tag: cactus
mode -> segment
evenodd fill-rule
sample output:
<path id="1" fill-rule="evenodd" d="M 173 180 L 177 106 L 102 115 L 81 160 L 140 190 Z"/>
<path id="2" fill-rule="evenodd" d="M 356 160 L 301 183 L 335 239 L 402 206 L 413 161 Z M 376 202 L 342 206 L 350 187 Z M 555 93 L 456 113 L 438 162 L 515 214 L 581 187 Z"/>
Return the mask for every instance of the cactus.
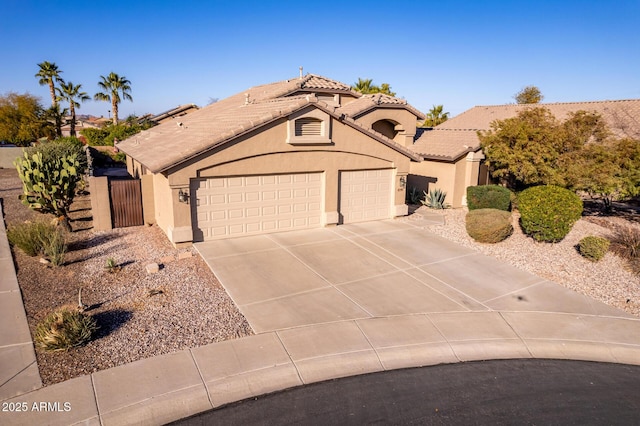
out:
<path id="1" fill-rule="evenodd" d="M 44 159 L 41 151 L 30 155 L 26 152 L 23 157 L 19 158 L 14 162 L 23 185 L 23 193 L 20 197 L 23 203 L 32 209 L 44 213 L 51 213 L 63 219 L 64 223 L 68 228 L 68 211 L 74 197 L 76 185 L 81 178 L 79 174 L 79 163 L 75 154 L 66 156 Z"/>

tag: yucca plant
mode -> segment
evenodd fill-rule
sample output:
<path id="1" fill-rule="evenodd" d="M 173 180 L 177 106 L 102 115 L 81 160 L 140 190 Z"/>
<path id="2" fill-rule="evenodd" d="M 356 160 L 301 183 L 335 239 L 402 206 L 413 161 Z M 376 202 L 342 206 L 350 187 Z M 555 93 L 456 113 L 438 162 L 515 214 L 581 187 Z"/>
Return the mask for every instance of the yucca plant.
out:
<path id="1" fill-rule="evenodd" d="M 446 194 L 447 193 L 438 188 L 434 190 L 430 190 L 428 195 L 426 191 L 423 191 L 425 198 L 424 200 L 421 200 L 421 203 L 426 206 L 433 209 L 444 209 L 448 207 L 448 204 L 445 204 Z"/>

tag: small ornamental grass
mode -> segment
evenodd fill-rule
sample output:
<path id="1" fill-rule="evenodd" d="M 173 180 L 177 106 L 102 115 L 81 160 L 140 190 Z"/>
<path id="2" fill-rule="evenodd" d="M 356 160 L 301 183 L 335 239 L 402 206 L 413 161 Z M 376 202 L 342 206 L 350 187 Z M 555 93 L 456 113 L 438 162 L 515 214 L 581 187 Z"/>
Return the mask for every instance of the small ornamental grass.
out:
<path id="1" fill-rule="evenodd" d="M 66 237 L 63 230 L 54 224 L 39 220 L 35 222 L 27 222 L 20 224 L 8 226 L 7 236 L 10 243 L 16 247 L 20 248 L 23 252 L 29 256 L 37 256 L 43 254 L 48 257 L 53 265 L 58 266 L 64 263 L 64 257 L 67 248 L 66 241 Z"/>
<path id="2" fill-rule="evenodd" d="M 577 247 L 580 254 L 587 259 L 596 262 L 602 259 L 605 255 L 609 249 L 610 243 L 606 238 L 593 236 L 588 236 L 582 239 L 581 239 Z"/>
<path id="3" fill-rule="evenodd" d="M 502 241 L 509 237 L 513 231 L 511 213 L 507 211 L 496 209 L 478 209 L 469 211 L 466 216 L 466 229 L 468 234 L 476 241 L 484 243 L 497 243 Z"/>
<path id="4" fill-rule="evenodd" d="M 627 261 L 631 269 L 636 275 L 640 275 L 640 228 L 629 226 L 620 226 L 615 229 L 611 242 L 611 248 L 614 253 Z"/>
<path id="5" fill-rule="evenodd" d="M 80 311 L 76 307 L 64 306 L 46 316 L 44 320 L 37 325 L 34 335 L 34 340 L 37 345 L 47 351 L 62 351 L 85 344 L 91 340 L 93 334 L 98 328 L 96 323 L 93 317 Z"/>
<path id="6" fill-rule="evenodd" d="M 521 226 L 525 233 L 538 241 L 555 243 L 562 240 L 571 230 L 576 221 L 580 219 L 583 209 L 582 200 L 573 192 L 557 186 L 535 186 L 521 192 L 518 197 L 518 206 L 521 216 Z"/>

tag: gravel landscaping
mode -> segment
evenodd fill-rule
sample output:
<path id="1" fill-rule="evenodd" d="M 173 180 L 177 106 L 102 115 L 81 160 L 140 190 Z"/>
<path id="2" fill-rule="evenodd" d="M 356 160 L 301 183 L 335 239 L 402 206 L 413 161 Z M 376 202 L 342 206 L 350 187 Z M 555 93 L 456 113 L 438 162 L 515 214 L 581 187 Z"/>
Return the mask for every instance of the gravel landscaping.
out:
<path id="1" fill-rule="evenodd" d="M 63 352 L 47 353 L 36 347 L 37 362 L 44 385 L 48 385 L 86 374 L 145 358 L 253 334 L 248 323 L 204 262 L 191 248 L 176 250 L 157 226 L 146 226 L 116 229 L 111 231 L 95 232 L 91 230 L 89 196 L 80 196 L 72 206 L 72 231 L 69 235 L 70 243 L 64 266 L 56 268 L 43 265 L 38 259 L 27 256 L 18 249 L 14 249 L 14 257 L 29 326 L 33 334 L 36 324 L 50 312 L 63 305 L 78 306 L 78 292 L 82 288 L 82 304 L 89 306 L 86 312 L 94 316 L 100 328 L 95 338 L 88 345 Z M 14 169 L 0 169 L 0 196 L 3 200 L 6 224 L 45 218 L 41 214 L 30 211 L 16 199 L 22 187 Z M 157 263 L 162 266 L 159 272 L 149 275 L 144 268 L 148 263 Z M 106 267 L 108 258 L 113 258 L 120 267 L 119 271 L 111 273 Z"/>
<path id="2" fill-rule="evenodd" d="M 624 260 L 609 251 L 600 262 L 592 262 L 582 257 L 577 251 L 575 247 L 582 238 L 591 235 L 607 237 L 611 235 L 613 225 L 639 226 L 637 214 L 622 217 L 593 215 L 584 217 L 575 224 L 571 231 L 561 242 L 553 244 L 537 242 L 523 233 L 519 225 L 517 211 L 513 216 L 514 233 L 504 241 L 496 244 L 485 244 L 476 242 L 468 236 L 465 227 L 465 216 L 468 209 L 443 209 L 441 213 L 444 217 L 445 225 L 433 225 L 426 227 L 433 233 L 465 246 L 509 263 L 515 266 L 595 299 L 640 317 L 640 277 L 632 273 Z M 421 206 L 414 214 L 419 215 L 423 212 L 435 212 Z"/>

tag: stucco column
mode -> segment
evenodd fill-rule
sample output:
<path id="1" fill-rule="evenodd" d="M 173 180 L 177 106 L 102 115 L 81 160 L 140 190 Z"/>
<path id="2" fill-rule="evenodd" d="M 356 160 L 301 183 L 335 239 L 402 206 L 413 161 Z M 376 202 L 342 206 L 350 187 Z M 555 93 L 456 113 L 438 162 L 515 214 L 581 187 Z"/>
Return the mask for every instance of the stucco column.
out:
<path id="1" fill-rule="evenodd" d="M 184 185 L 170 185 L 173 214 L 173 224 L 168 227 L 167 233 L 170 240 L 174 245 L 188 244 L 193 242 L 193 233 L 191 215 L 191 203 L 193 202 L 190 196 L 190 189 L 188 184 Z"/>
<path id="2" fill-rule="evenodd" d="M 466 206 L 467 205 L 466 194 L 466 189 L 470 186 L 477 186 L 478 184 L 479 173 L 480 163 L 485 157 L 482 151 L 480 150 L 474 152 L 469 152 L 466 157 L 465 178 L 464 177 L 465 187 L 465 191 L 462 200 L 462 204 Z"/>
<path id="3" fill-rule="evenodd" d="M 406 216 L 408 213 L 408 207 L 406 203 L 406 193 L 408 177 L 408 173 L 404 172 L 397 172 L 394 182 L 394 210 L 393 212 L 394 216 Z"/>

